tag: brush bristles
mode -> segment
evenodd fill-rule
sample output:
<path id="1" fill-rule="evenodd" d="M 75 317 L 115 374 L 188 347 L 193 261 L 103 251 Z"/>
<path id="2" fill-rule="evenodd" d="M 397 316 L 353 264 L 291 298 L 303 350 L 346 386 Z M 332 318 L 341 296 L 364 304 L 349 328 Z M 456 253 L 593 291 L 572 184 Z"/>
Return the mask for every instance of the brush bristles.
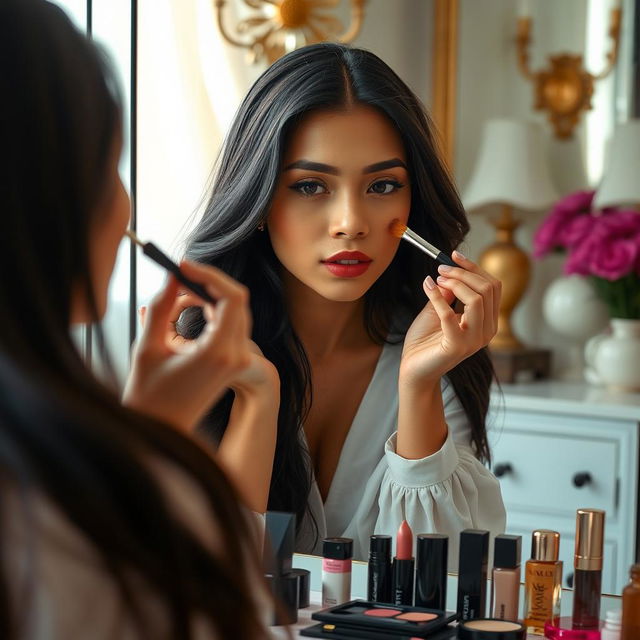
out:
<path id="1" fill-rule="evenodd" d="M 125 229 L 125 234 L 135 243 L 141 246 L 143 246 L 142 242 L 135 233 L 131 229 L 127 229 L 126 231 Z"/>
<path id="2" fill-rule="evenodd" d="M 408 227 L 398 220 L 396 219 L 391 222 L 389 229 L 392 235 L 398 238 L 402 238 L 404 234 Z"/>

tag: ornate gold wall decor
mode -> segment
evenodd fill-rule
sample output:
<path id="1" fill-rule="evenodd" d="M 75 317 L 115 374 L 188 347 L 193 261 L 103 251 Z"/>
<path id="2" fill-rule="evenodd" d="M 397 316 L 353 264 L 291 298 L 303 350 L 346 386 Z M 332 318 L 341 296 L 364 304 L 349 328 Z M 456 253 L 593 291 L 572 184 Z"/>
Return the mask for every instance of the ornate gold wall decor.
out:
<path id="1" fill-rule="evenodd" d="M 529 67 L 529 45 L 531 41 L 531 17 L 519 17 L 516 39 L 518 66 L 523 75 L 534 83 L 535 99 L 534 108 L 538 110 L 547 110 L 557 138 L 570 138 L 583 110 L 592 109 L 591 99 L 594 89 L 594 81 L 606 77 L 612 70 L 617 59 L 619 47 L 621 19 L 621 8 L 614 8 L 611 12 L 609 35 L 612 41 L 611 49 L 607 55 L 607 63 L 605 69 L 595 76 L 584 69 L 582 55 L 561 54 L 554 56 L 549 56 L 550 68 L 532 73 Z"/>
<path id="2" fill-rule="evenodd" d="M 339 20 L 329 12 L 338 6 L 341 0 L 238 0 L 246 8 L 260 12 L 241 20 L 235 25 L 235 32 L 240 39 L 231 34 L 224 25 L 223 12 L 228 0 L 214 0 L 218 26 L 225 40 L 232 45 L 249 49 L 250 62 L 257 62 L 264 58 L 270 64 L 286 53 L 300 46 L 326 41 L 351 42 L 359 33 L 364 17 L 364 7 L 366 0 L 350 0 L 351 10 L 351 24 L 345 31 Z"/>

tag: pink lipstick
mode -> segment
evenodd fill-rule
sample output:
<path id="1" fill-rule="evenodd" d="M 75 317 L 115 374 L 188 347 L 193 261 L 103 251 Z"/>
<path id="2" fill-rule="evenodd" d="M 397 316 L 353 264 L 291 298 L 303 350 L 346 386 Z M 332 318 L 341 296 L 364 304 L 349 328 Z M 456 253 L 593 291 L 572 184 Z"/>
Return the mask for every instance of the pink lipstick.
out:
<path id="1" fill-rule="evenodd" d="M 393 560 L 392 573 L 392 594 L 393 604 L 398 605 L 411 605 L 413 600 L 414 580 L 414 559 L 412 555 L 413 543 L 413 534 L 406 520 L 404 520 L 400 526 L 396 539 L 396 555 Z"/>
<path id="2" fill-rule="evenodd" d="M 362 275 L 369 267 L 372 261 L 370 257 L 363 253 L 358 251 L 343 251 L 321 261 L 331 274 L 343 278 L 353 278 Z"/>

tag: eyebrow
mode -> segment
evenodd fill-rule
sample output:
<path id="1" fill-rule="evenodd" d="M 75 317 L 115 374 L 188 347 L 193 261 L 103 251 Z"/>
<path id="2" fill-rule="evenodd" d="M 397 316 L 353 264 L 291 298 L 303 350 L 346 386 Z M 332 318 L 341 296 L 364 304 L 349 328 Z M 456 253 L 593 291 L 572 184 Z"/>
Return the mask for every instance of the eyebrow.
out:
<path id="1" fill-rule="evenodd" d="M 288 165 L 283 169 L 286 171 L 294 169 L 299 169 L 308 170 L 335 175 L 339 175 L 340 171 L 337 167 L 322 163 L 301 159 Z M 406 164 L 398 158 L 391 159 L 375 163 L 364 167 L 362 173 L 367 174 L 372 173 L 386 169 L 396 167 L 400 167 L 408 170 Z"/>

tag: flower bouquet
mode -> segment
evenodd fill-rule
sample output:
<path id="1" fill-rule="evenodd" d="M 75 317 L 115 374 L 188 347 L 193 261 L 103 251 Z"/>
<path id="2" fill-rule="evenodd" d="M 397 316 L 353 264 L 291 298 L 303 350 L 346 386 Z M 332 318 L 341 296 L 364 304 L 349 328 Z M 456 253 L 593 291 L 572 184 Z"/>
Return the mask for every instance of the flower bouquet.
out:
<path id="1" fill-rule="evenodd" d="M 640 319 L 640 211 L 621 208 L 605 208 L 600 211 L 591 209 L 594 191 L 580 191 L 571 194 L 557 202 L 536 232 L 534 239 L 534 256 L 538 259 L 555 250 L 565 251 L 567 255 L 563 273 L 590 276 L 596 291 L 607 305 L 612 318 L 627 319 Z"/>

